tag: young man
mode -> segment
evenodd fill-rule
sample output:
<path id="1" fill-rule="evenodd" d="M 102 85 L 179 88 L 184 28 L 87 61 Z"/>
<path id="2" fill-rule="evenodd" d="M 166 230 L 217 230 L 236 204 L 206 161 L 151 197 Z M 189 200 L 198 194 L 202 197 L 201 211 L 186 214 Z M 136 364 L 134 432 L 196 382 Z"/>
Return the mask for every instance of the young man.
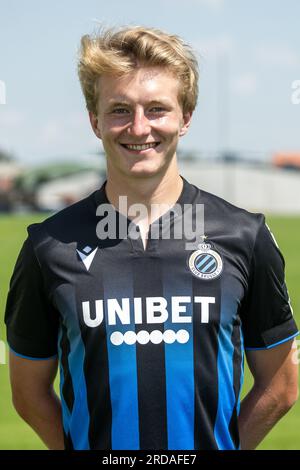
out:
<path id="1" fill-rule="evenodd" d="M 180 176 L 175 153 L 179 138 L 187 132 L 197 100 L 197 62 L 191 50 L 177 37 L 152 29 L 136 27 L 104 32 L 99 37 L 83 37 L 79 68 L 79 74 L 93 130 L 103 144 L 107 159 L 107 182 L 87 198 L 38 224 L 31 225 L 12 277 L 6 312 L 8 341 L 11 349 L 10 364 L 13 399 L 16 409 L 51 449 L 254 449 L 274 425 L 288 410 L 297 399 L 297 367 L 292 360 L 293 340 L 297 333 L 284 280 L 284 262 L 261 214 L 251 214 L 193 186 Z M 204 227 L 195 234 L 196 245 L 190 246 L 185 235 L 174 236 L 179 224 L 196 225 L 197 207 L 204 207 Z M 244 349 L 255 384 L 240 405 L 239 400 L 243 376 L 243 357 Z M 52 390 L 58 362 L 61 376 L 61 402 Z M 132 207 L 136 204 L 142 208 L 138 222 Z M 119 236 L 119 229 L 125 226 L 125 235 Z M 170 237 L 166 237 L 167 228 L 171 228 Z M 126 208 L 120 196 L 126 197 Z"/>

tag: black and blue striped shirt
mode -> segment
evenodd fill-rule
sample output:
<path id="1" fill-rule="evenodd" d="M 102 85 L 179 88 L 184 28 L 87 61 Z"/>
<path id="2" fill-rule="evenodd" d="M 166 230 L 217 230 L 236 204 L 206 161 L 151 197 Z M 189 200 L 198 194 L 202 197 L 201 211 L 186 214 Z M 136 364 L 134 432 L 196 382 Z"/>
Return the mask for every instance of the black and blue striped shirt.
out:
<path id="1" fill-rule="evenodd" d="M 203 191 L 184 180 L 183 190 L 177 202 L 185 211 L 185 205 L 204 204 L 205 244 L 212 249 L 186 250 L 185 239 L 150 238 L 145 250 L 140 236 L 101 240 L 97 237 L 96 228 L 99 218 L 95 211 L 100 204 L 108 203 L 104 186 L 90 196 L 40 223 L 29 226 L 28 235 L 18 258 L 12 278 L 6 308 L 7 337 L 10 347 L 17 354 L 30 359 L 45 359 L 58 354 L 60 369 L 60 388 L 66 449 L 239 449 L 238 421 L 240 392 L 243 380 L 243 357 L 245 349 L 267 349 L 290 339 L 297 333 L 284 280 L 284 261 L 261 214 L 252 214 Z"/>

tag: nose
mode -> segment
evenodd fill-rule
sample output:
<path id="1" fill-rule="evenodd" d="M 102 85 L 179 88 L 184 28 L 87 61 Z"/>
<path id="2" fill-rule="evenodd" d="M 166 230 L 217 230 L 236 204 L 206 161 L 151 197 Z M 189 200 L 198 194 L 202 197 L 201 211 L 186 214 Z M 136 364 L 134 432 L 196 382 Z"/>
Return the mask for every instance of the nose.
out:
<path id="1" fill-rule="evenodd" d="M 137 110 L 136 108 L 134 115 L 133 114 L 133 119 L 128 130 L 129 134 L 136 137 L 141 137 L 149 134 L 151 130 L 150 123 L 147 117 L 145 116 L 144 111 L 142 108 L 138 108 Z"/>

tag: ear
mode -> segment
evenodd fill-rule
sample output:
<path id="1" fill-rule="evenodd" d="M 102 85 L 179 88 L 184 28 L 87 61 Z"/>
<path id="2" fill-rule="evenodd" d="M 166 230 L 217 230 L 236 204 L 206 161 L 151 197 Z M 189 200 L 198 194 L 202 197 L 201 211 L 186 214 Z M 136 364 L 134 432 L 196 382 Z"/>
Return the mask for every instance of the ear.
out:
<path id="1" fill-rule="evenodd" d="M 92 128 L 96 136 L 100 139 L 101 139 L 101 134 L 100 130 L 98 126 L 98 118 L 95 114 L 90 111 L 89 112 L 89 117 Z"/>
<path id="2" fill-rule="evenodd" d="M 182 124 L 179 135 L 180 137 L 185 135 L 186 134 L 191 123 L 192 115 L 193 114 L 192 112 L 188 112 L 188 113 L 183 114 L 183 119 Z"/>

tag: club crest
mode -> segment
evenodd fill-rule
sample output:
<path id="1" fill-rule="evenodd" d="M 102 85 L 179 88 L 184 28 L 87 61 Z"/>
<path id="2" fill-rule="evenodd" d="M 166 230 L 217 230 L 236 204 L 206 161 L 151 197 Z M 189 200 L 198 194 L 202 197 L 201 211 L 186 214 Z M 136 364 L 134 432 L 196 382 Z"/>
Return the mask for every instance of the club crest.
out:
<path id="1" fill-rule="evenodd" d="M 189 256 L 188 263 L 189 268 L 193 275 L 200 279 L 205 280 L 211 280 L 216 278 L 220 276 L 223 270 L 223 262 L 221 256 L 214 250 L 212 248 L 211 244 L 207 243 L 202 243 L 198 245 L 198 250 L 195 251 Z"/>

